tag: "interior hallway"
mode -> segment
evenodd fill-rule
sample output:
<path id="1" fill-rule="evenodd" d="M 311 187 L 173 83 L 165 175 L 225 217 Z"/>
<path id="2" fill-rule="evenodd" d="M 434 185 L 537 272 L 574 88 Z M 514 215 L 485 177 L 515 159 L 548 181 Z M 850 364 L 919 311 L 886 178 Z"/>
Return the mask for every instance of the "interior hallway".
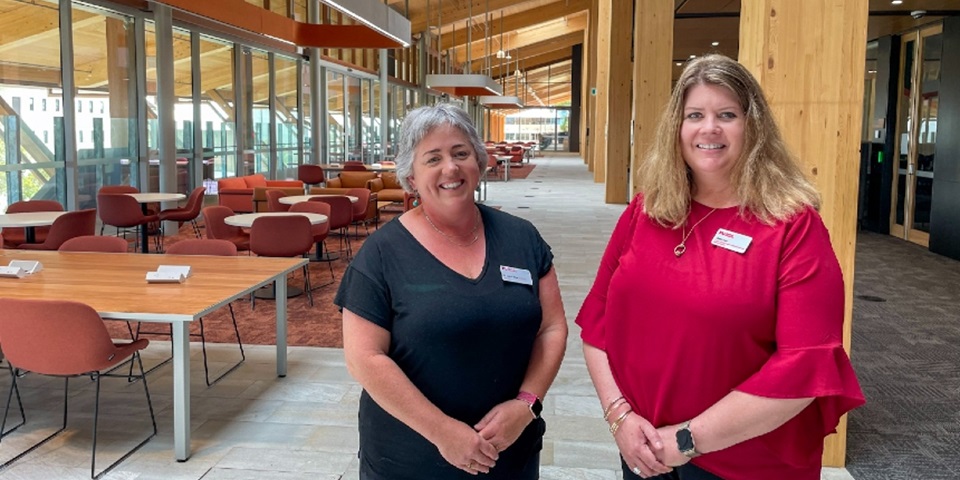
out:
<path id="1" fill-rule="evenodd" d="M 345 370 L 341 349 L 290 347 L 288 377 L 276 378 L 273 346 L 247 346 L 247 362 L 212 388 L 204 386 L 200 347 L 192 348 L 192 458 L 184 464 L 173 461 L 170 394 L 172 377 L 168 366 L 148 377 L 161 433 L 106 478 L 139 479 L 357 479 L 356 407 L 360 389 Z M 603 204 L 603 186 L 595 183 L 578 156 L 537 158 L 537 166 L 527 179 L 490 183 L 488 204 L 533 221 L 553 249 L 571 332 L 568 350 L 558 378 L 545 400 L 544 415 L 548 424 L 541 472 L 544 479 L 614 480 L 620 477 L 615 445 L 602 418 L 580 351 L 579 331 L 572 322 L 592 281 L 606 241 L 624 206 Z M 849 459 L 851 475 L 845 470 L 826 469 L 824 479 L 931 478 L 958 478 L 942 463 L 943 477 L 908 474 L 931 457 L 917 454 L 922 441 L 911 447 L 902 438 L 916 435 L 894 416 L 916 398 L 902 388 L 886 395 L 896 398 L 892 408 L 878 400 L 881 382 L 894 380 L 899 369 L 882 363 L 885 357 L 862 338 L 876 330 L 856 328 L 854 338 L 854 362 L 871 404 L 851 415 Z M 937 321 L 952 322 L 956 337 L 958 264 L 896 239 L 872 235 L 867 250 L 882 250 L 883 256 L 862 266 L 858 253 L 858 294 L 884 296 L 886 303 L 874 303 L 869 318 L 857 313 L 856 326 L 888 314 L 875 308 L 897 308 L 897 297 L 910 296 L 913 302 L 905 308 L 919 308 L 923 295 L 937 295 Z M 89 443 L 87 430 L 62 436 L 0 474 L 3 479 L 89 478 Z M 938 362 L 947 381 L 931 380 L 948 386 L 936 410 L 920 410 L 929 420 L 953 425 L 934 430 L 939 423 L 928 424 L 923 437 L 929 446 L 952 430 L 950 441 L 940 443 L 943 453 L 956 452 L 958 416 L 957 357 L 943 356 L 947 349 L 927 349 L 932 331 L 885 333 L 879 343 L 897 349 L 903 336 Z M 27 431 L 57 421 L 60 382 L 26 376 L 23 399 L 31 408 Z M 142 391 L 137 384 L 104 380 L 104 426 L 108 432 L 117 416 L 127 422 L 141 415 Z M 905 290 L 877 285 L 899 279 L 897 257 L 903 249 L 915 252 L 909 262 L 923 271 L 930 287 Z M 71 420 L 91 417 L 92 393 L 90 382 L 76 381 L 71 385 Z M 16 433 L 0 442 L 0 458 L 9 458 L 23 442 Z M 148 364 L 169 351 L 166 342 L 151 342 Z M 213 345 L 211 358 L 231 359 L 235 346 Z M 885 265 L 875 283 L 866 265 Z M 936 289 L 939 272 L 954 272 Z M 126 439 L 139 434 L 135 427 L 124 427 Z M 890 470 L 889 463 L 896 460 L 902 468 Z M 918 382 L 931 382 L 911 370 Z M 861 285 L 861 270 L 870 285 Z M 898 476 L 877 476 L 887 470 Z M 34 430 L 35 437 L 50 430 Z M 0 382 L 0 392 L 5 392 L 6 382 Z"/>

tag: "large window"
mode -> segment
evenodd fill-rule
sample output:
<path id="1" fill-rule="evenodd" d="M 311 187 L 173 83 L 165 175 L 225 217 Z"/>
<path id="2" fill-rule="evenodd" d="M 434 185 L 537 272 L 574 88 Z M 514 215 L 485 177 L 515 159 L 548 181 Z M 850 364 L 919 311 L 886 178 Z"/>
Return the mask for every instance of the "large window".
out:
<path id="1" fill-rule="evenodd" d="M 233 48 L 231 44 L 206 36 L 201 36 L 200 41 L 201 111 L 201 135 L 204 154 L 212 157 L 214 178 L 219 178 L 237 175 L 236 117 L 233 78 L 234 65 L 233 58 Z"/>
<path id="2" fill-rule="evenodd" d="M 327 128 L 327 156 L 329 162 L 343 162 L 346 158 L 345 154 L 346 138 L 345 134 L 344 87 L 344 75 L 327 70 L 327 107 L 328 111 Z"/>
<path id="3" fill-rule="evenodd" d="M 58 179 L 65 155 L 63 140 L 63 112 L 65 107 L 62 103 L 59 23 L 57 2 L 42 1 L 26 2 L 10 0 L 0 0 L 0 13 L 6 25 L 18 25 L 18 28 L 5 28 L 0 31 L 0 105 L 0 211 L 4 211 L 10 203 L 21 200 L 46 199 L 65 200 L 65 193 Z M 81 18 L 94 16 L 83 12 Z"/>
<path id="4" fill-rule="evenodd" d="M 300 139 L 299 141 L 298 117 L 299 113 L 297 108 L 298 92 L 297 61 L 291 58 L 278 55 L 274 56 L 275 69 L 276 114 L 278 171 L 277 178 L 296 178 L 296 166 L 300 163 L 299 154 Z"/>

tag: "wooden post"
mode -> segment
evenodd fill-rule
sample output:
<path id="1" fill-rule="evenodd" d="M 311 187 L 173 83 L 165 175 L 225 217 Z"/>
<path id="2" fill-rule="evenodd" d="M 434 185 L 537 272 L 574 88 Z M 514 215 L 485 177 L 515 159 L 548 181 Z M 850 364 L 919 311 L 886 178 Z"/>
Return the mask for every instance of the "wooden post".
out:
<path id="1" fill-rule="evenodd" d="M 821 215 L 830 232 L 833 245 L 843 270 L 846 290 L 846 308 L 844 324 L 844 346 L 849 352 L 851 328 L 859 164 L 859 147 L 864 83 L 863 78 L 869 0 L 742 0 L 741 5 L 739 61 L 755 75 L 764 89 L 788 144 L 798 157 L 805 172 L 816 184 L 822 196 Z M 841 467 L 845 464 L 846 422 L 845 416 L 837 429 L 838 433 L 826 439 L 823 465 Z"/>
<path id="2" fill-rule="evenodd" d="M 599 7 L 597 41 L 598 66 L 597 73 L 597 127 L 595 147 L 594 174 L 595 182 L 605 181 L 606 203 L 626 203 L 629 196 L 627 175 L 630 159 L 630 125 L 632 105 L 630 100 L 633 72 L 630 55 L 632 47 L 633 3 L 620 0 L 600 0 Z"/>
<path id="3" fill-rule="evenodd" d="M 635 59 L 633 69 L 633 142 L 629 165 L 631 173 L 630 198 L 636 195 L 639 183 L 638 168 L 639 161 L 652 144 L 661 113 L 670 96 L 672 87 L 674 6 L 673 0 L 644 0 L 636 3 L 634 21 L 635 29 L 634 50 Z"/>

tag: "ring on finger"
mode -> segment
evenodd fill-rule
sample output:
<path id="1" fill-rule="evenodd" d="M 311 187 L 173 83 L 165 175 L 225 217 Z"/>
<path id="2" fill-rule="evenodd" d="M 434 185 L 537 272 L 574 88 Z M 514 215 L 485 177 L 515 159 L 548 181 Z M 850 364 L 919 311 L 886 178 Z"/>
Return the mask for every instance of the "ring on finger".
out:
<path id="1" fill-rule="evenodd" d="M 641 475 L 641 471 L 639 467 L 633 467 L 632 471 L 635 475 L 639 476 Z"/>

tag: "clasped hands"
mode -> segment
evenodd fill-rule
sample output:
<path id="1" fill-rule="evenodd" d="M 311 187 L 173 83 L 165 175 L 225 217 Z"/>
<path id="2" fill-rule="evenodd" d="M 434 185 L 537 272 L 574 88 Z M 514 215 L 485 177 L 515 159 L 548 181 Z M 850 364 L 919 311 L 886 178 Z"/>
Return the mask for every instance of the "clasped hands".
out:
<path id="1" fill-rule="evenodd" d="M 676 442 L 676 435 L 679 425 L 672 425 L 656 428 L 644 418 L 632 412 L 626 416 L 614 435 L 615 440 L 622 456 L 633 473 L 643 478 L 669 473 L 674 468 L 687 463 L 690 459 L 680 452 Z"/>
<path id="2" fill-rule="evenodd" d="M 440 438 L 435 444 L 446 461 L 458 468 L 471 474 L 488 473 L 496 464 L 500 452 L 504 450 L 514 443 L 533 418 L 528 405 L 518 400 L 509 400 L 495 406 L 472 428 L 464 423 L 453 419 Z"/>

